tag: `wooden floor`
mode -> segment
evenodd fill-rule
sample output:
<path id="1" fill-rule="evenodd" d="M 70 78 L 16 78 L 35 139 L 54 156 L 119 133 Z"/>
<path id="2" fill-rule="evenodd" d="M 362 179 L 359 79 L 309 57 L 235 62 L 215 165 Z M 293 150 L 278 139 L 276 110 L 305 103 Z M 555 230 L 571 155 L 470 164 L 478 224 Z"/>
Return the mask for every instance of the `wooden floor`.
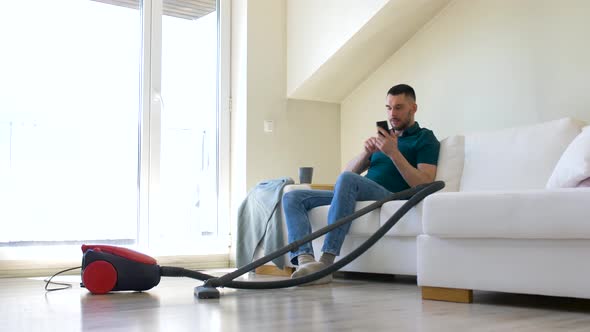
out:
<path id="1" fill-rule="evenodd" d="M 0 279 L 0 331 L 233 331 L 468 331 L 590 331 L 590 301 L 573 299 L 481 292 L 475 292 L 473 305 L 421 300 L 420 292 L 413 278 L 361 278 L 357 275 L 345 275 L 346 279 L 339 278 L 329 285 L 273 290 L 250 291 L 223 289 L 221 299 L 200 300 L 193 297 L 193 288 L 200 283 L 189 279 L 165 278 L 157 288 L 144 293 L 125 293 L 94 296 L 78 286 L 67 290 L 45 293 L 42 280 L 31 279 Z M 79 278 L 67 276 L 61 279 L 79 283 Z M 267 279 L 276 277 L 250 276 L 251 279 Z"/>

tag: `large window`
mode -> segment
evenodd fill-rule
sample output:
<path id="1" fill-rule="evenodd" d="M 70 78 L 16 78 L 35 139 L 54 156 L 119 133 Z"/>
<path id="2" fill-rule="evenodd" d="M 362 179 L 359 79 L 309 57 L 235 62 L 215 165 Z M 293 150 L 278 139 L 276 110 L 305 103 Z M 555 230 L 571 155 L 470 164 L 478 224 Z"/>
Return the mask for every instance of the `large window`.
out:
<path id="1" fill-rule="evenodd" d="M 216 110 L 216 52 L 206 51 L 216 49 L 216 14 L 212 13 L 197 20 L 189 20 L 168 16 L 162 17 L 162 94 L 163 108 L 161 120 L 161 141 L 160 186 L 162 201 L 162 214 L 170 220 L 165 223 L 157 223 L 160 227 L 153 232 L 159 247 L 168 249 L 217 234 L 217 212 L 216 181 L 217 164 L 216 151 L 217 119 L 216 113 L 207 110 Z"/>
<path id="2" fill-rule="evenodd" d="M 42 247 L 54 248 L 85 243 L 106 243 L 136 247 L 156 255 L 227 253 L 226 218 L 220 217 L 218 212 L 225 203 L 217 200 L 225 178 L 219 171 L 219 160 L 225 152 L 220 143 L 225 141 L 224 114 L 218 110 L 226 93 L 219 74 L 224 65 L 220 60 L 219 15 L 215 1 L 107 0 L 33 0 L 25 2 L 13 1 L 0 4 L 0 127 L 0 259 L 12 259 L 7 252 Z"/>

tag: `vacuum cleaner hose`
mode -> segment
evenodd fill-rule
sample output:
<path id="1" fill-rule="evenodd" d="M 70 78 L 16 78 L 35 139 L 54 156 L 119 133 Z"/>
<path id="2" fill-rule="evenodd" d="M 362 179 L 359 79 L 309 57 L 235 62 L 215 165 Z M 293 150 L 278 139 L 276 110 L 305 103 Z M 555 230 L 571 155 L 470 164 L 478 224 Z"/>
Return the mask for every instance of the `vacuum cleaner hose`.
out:
<path id="1" fill-rule="evenodd" d="M 371 247 L 382 237 L 413 207 L 429 195 L 443 188 L 445 184 L 441 181 L 436 181 L 431 183 L 417 186 L 392 195 L 380 201 L 374 203 L 358 211 L 353 214 L 317 231 L 274 252 L 221 277 L 216 277 L 201 272 L 175 267 L 160 266 L 161 276 L 180 277 L 187 277 L 204 281 L 207 287 L 226 287 L 240 289 L 268 289 L 292 287 L 320 279 L 340 269 L 361 255 Z M 367 213 L 378 208 L 388 201 L 402 199 L 408 199 L 388 220 L 385 224 L 381 227 L 362 244 L 350 253 L 333 264 L 321 270 L 306 276 L 286 280 L 268 281 L 234 281 L 233 279 L 246 273 L 308 242 L 325 234 L 330 231 Z"/>

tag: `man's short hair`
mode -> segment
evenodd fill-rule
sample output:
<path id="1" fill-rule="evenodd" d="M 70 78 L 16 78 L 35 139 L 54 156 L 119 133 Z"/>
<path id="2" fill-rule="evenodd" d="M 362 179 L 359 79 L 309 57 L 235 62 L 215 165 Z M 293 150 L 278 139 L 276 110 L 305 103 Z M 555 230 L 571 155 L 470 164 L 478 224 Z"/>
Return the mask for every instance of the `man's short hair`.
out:
<path id="1" fill-rule="evenodd" d="M 389 89 L 388 93 L 386 94 L 395 96 L 403 94 L 410 97 L 415 101 L 416 101 L 416 97 L 414 89 L 410 86 L 406 84 L 398 84 Z"/>

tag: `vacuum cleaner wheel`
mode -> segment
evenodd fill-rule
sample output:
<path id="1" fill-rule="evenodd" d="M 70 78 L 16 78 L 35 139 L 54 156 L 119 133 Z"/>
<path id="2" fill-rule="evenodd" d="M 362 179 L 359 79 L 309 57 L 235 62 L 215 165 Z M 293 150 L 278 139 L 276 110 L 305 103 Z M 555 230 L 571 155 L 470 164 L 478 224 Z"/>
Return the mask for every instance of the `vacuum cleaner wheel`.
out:
<path id="1" fill-rule="evenodd" d="M 114 288 L 117 282 L 117 272 L 111 263 L 103 260 L 99 260 L 91 263 L 84 269 L 82 279 L 85 287 L 93 294 L 106 294 Z"/>

